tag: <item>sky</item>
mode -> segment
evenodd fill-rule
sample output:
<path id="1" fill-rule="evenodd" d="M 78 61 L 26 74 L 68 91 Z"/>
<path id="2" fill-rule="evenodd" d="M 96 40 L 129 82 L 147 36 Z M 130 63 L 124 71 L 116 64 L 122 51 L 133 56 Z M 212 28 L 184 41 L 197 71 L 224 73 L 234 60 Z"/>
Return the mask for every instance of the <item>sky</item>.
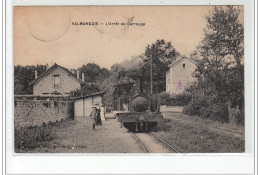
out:
<path id="1" fill-rule="evenodd" d="M 14 65 L 28 65 L 47 64 L 51 65 L 56 63 L 67 68 L 78 68 L 87 63 L 95 63 L 101 66 L 109 69 L 113 64 L 123 62 L 144 53 L 147 45 L 153 43 L 158 39 L 163 39 L 171 42 L 174 48 L 181 54 L 188 57 L 192 51 L 196 49 L 203 37 L 203 30 L 206 25 L 205 17 L 214 6 L 113 6 L 75 6 L 73 7 L 14 7 Z M 137 23 L 144 23 L 144 26 L 139 26 L 133 25 L 129 26 L 121 24 L 126 22 Z M 98 25 L 72 25 L 81 22 L 91 22 L 98 23 Z M 105 24 L 111 23 L 110 22 L 119 24 L 110 26 Z"/>

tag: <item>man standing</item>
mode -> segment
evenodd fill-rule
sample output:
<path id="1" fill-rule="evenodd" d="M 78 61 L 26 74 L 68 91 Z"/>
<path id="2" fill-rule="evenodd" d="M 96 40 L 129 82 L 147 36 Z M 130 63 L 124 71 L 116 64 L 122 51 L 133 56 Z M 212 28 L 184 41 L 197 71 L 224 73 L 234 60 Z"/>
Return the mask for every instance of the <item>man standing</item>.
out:
<path id="1" fill-rule="evenodd" d="M 95 104 L 96 108 L 96 117 L 97 115 L 96 125 L 102 125 L 102 123 L 100 115 L 100 108 L 98 103 Z"/>
<path id="2" fill-rule="evenodd" d="M 97 108 L 94 106 L 92 106 L 92 111 L 90 115 L 91 120 L 92 118 L 93 126 L 93 130 L 95 130 L 95 126 L 97 122 Z"/>

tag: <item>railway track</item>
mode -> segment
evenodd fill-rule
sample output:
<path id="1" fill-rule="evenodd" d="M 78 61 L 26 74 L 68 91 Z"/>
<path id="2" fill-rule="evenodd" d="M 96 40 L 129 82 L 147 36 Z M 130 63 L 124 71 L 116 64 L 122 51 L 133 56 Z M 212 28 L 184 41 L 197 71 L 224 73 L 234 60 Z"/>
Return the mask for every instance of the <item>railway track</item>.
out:
<path id="1" fill-rule="evenodd" d="M 147 149 L 140 140 L 135 134 L 135 133 L 132 132 L 132 134 L 134 138 L 140 146 L 144 151 L 145 153 L 149 153 L 149 151 Z"/>
<path id="2" fill-rule="evenodd" d="M 165 141 L 156 135 L 150 132 L 149 134 L 155 137 L 156 138 L 162 143 L 168 147 L 168 148 L 177 153 L 180 153 L 178 150 Z"/>
<path id="3" fill-rule="evenodd" d="M 243 140 L 245 140 L 245 133 L 238 131 L 230 132 L 232 131 L 225 131 L 227 130 L 211 127 L 207 127 L 208 130 L 214 132 L 227 135 Z M 191 126 L 197 126 L 195 127 L 202 126 L 203 128 L 203 125 L 199 123 L 192 121 L 190 121 L 182 119 L 175 117 L 168 117 L 168 118 L 184 124 L 187 124 Z"/>
<path id="4" fill-rule="evenodd" d="M 154 138 L 161 146 L 162 147 L 163 147 L 165 151 L 166 147 L 168 151 L 164 153 L 180 153 L 179 151 L 168 143 L 167 142 L 156 135 L 150 132 L 148 133 L 139 133 L 141 134 L 145 134 L 146 136 Z M 155 152 L 160 153 L 160 151 L 158 150 L 153 150 L 152 151 L 151 146 L 150 144 L 159 144 L 154 142 L 152 143 L 151 142 L 149 143 L 143 139 L 143 141 L 139 136 L 141 135 L 137 136 L 139 134 L 137 133 L 132 133 L 133 136 L 137 143 L 138 143 L 145 153 L 151 153 Z M 150 150 L 149 148 L 150 146 Z"/>

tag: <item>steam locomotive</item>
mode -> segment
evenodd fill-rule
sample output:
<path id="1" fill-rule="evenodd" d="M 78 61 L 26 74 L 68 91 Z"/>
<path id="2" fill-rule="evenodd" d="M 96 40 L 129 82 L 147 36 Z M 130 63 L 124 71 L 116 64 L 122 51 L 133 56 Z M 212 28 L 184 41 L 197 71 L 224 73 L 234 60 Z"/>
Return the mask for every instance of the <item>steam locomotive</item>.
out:
<path id="1" fill-rule="evenodd" d="M 159 108 L 158 101 L 156 97 L 156 95 L 150 95 L 150 98 L 147 94 L 143 93 L 141 85 L 141 81 L 139 77 L 137 77 L 136 82 L 135 89 L 133 94 L 131 94 L 129 101 L 129 105 L 130 111 L 127 113 L 120 113 L 116 116 L 118 116 L 118 120 L 122 123 L 122 125 L 130 131 L 137 132 L 147 132 L 152 130 L 162 121 L 163 115 L 159 112 Z"/>

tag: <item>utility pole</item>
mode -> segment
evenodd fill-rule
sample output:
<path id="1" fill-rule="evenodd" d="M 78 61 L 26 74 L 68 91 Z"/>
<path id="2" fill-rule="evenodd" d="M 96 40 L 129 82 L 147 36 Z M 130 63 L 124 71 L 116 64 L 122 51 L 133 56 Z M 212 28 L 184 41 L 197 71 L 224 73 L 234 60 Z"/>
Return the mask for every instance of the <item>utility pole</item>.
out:
<path id="1" fill-rule="evenodd" d="M 150 61 L 150 84 L 151 96 L 153 93 L 153 82 L 152 71 L 153 59 L 152 61 L 153 56 L 151 54 Z"/>

